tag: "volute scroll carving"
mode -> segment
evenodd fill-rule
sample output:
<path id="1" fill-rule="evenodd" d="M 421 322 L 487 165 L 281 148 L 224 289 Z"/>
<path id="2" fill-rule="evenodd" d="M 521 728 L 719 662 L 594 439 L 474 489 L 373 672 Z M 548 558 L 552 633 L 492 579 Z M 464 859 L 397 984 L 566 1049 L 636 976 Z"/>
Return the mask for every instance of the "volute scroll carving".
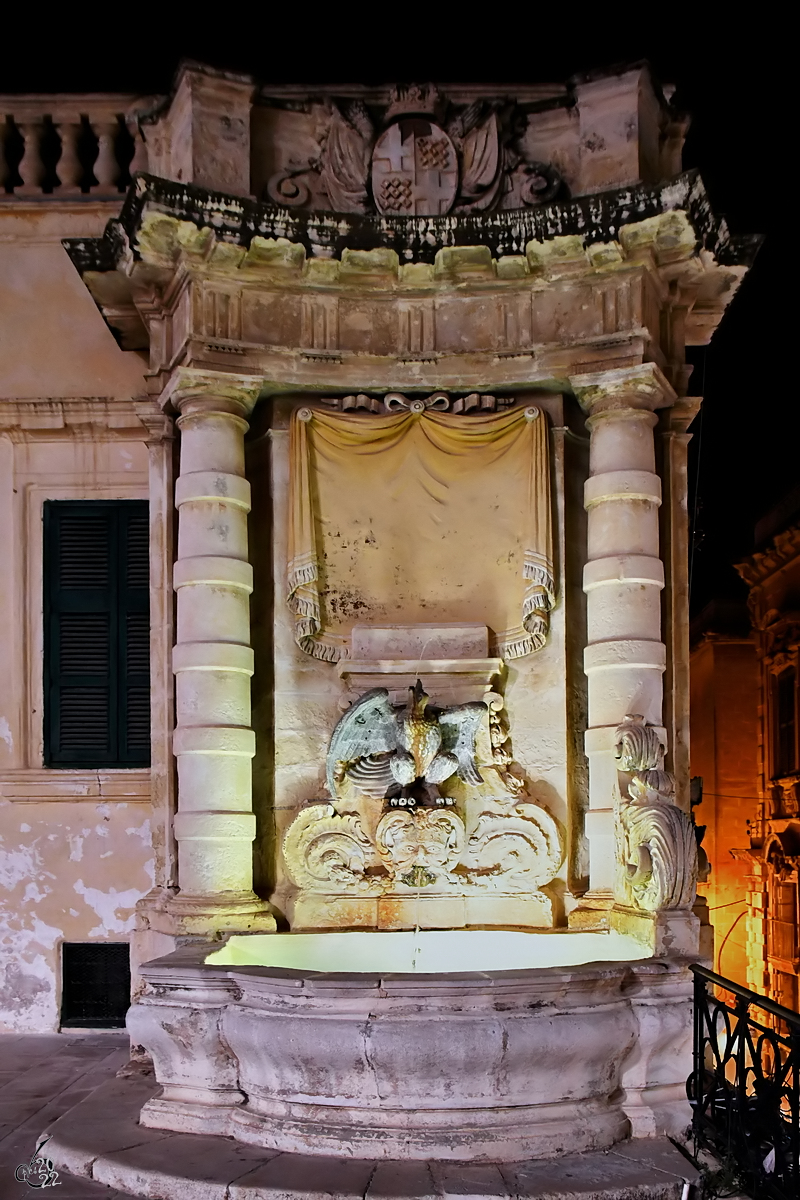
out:
<path id="1" fill-rule="evenodd" d="M 617 899 L 627 905 L 648 912 L 691 908 L 695 897 L 698 874 L 698 849 L 695 828 L 691 818 L 674 804 L 674 777 L 663 768 L 665 746 L 656 728 L 648 724 L 642 716 L 630 715 L 618 726 L 615 737 L 619 785 L 617 817 L 618 875 Z"/>
<path id="2" fill-rule="evenodd" d="M 380 890 L 379 882 L 367 876 L 368 868 L 378 862 L 373 844 L 365 832 L 357 813 L 338 813 L 331 803 L 318 802 L 309 805 L 298 814 L 284 838 L 284 858 L 291 877 L 303 890 L 319 893 L 341 890 L 362 895 L 377 894 Z"/>

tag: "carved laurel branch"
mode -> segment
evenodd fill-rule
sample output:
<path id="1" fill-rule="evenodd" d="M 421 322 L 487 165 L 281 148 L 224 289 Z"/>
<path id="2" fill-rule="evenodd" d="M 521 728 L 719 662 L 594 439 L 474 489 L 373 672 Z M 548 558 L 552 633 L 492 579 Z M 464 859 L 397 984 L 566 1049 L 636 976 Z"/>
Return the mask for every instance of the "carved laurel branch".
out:
<path id="1" fill-rule="evenodd" d="M 321 398 L 320 403 L 340 411 L 362 409 L 378 414 L 405 411 L 420 413 L 427 410 L 461 414 L 502 410 L 515 404 L 515 398 L 476 393 L 452 398 L 445 392 L 436 392 L 425 398 L 408 397 L 398 392 L 391 392 L 379 397 L 373 397 L 363 394 Z"/>

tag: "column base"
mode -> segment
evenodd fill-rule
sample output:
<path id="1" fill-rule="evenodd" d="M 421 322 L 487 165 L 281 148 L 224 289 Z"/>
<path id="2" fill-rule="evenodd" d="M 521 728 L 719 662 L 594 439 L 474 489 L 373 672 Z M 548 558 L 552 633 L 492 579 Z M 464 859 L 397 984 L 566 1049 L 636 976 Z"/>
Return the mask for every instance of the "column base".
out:
<path id="1" fill-rule="evenodd" d="M 267 933 L 276 931 L 277 923 L 270 904 L 260 899 L 252 892 L 233 892 L 208 895 L 195 895 L 179 892 L 167 901 L 165 907 L 166 914 L 178 922 L 183 932 L 187 934 L 212 938 L 228 932 L 247 933 Z"/>
<path id="2" fill-rule="evenodd" d="M 142 964 L 164 956 L 191 942 L 217 940 L 227 933 L 268 933 L 276 931 L 277 925 L 271 906 L 251 892 L 230 893 L 213 896 L 188 896 L 172 888 L 154 889 L 136 904 L 136 926 L 131 936 L 131 951 L 132 999 L 136 1000 L 145 987 L 139 971 Z"/>
<path id="3" fill-rule="evenodd" d="M 612 892 L 598 891 L 588 891 L 579 901 L 577 905 L 568 915 L 568 928 L 579 930 L 606 930 L 610 928 L 610 915 L 614 905 L 614 898 Z"/>
<path id="4" fill-rule="evenodd" d="M 654 956 L 668 955 L 672 957 L 698 959 L 700 950 L 700 920 L 691 910 L 679 909 L 650 913 L 616 905 L 610 913 L 610 929 L 633 937 L 648 946 Z"/>
<path id="5" fill-rule="evenodd" d="M 213 939 L 227 932 L 274 932 L 277 926 L 272 906 L 250 891 L 219 893 L 208 895 L 192 895 L 173 888 L 152 890 L 136 904 L 136 934 L 142 939 L 146 934 L 156 939 L 159 935 L 170 938 Z"/>

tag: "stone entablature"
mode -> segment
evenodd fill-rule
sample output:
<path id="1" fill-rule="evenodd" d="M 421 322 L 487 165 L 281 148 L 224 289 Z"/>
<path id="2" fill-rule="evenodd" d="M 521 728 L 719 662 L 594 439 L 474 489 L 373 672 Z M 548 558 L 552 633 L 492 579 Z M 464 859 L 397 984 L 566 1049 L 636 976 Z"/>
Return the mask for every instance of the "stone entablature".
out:
<path id="1" fill-rule="evenodd" d="M 755 246 L 734 241 L 711 216 L 699 178 L 689 174 L 672 186 L 605 197 L 594 215 L 578 203 L 541 210 L 543 220 L 524 228 L 515 217 L 473 219 L 463 229 L 431 219 L 432 243 L 423 245 L 416 222 L 400 219 L 367 228 L 364 222 L 311 220 L 148 179 L 138 180 L 118 221 L 111 222 L 103 239 L 66 241 L 67 250 L 124 347 L 150 346 L 151 369 L 164 383 L 172 366 L 204 363 L 215 370 L 258 373 L 267 392 L 317 387 L 340 390 L 386 390 L 389 365 L 393 389 L 498 390 L 541 384 L 576 373 L 627 366 L 648 359 L 658 363 L 681 395 L 685 390 L 684 343 L 706 342 L 745 272 Z M 493 248 L 514 237 L 515 254 Z M 452 245 L 469 235 L 483 244 Z"/>

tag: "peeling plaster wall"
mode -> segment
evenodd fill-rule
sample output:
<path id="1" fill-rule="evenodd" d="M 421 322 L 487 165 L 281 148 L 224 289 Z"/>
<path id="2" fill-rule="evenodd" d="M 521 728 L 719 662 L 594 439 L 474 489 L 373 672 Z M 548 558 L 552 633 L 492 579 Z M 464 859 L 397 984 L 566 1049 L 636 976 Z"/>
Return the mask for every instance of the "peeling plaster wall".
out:
<path id="1" fill-rule="evenodd" d="M 153 885 L 148 772 L 46 770 L 42 763 L 42 505 L 45 499 L 146 498 L 148 483 L 146 432 L 134 415 L 133 401 L 145 394 L 142 358 L 119 348 L 61 246 L 61 237 L 97 235 L 119 205 L 83 200 L 54 206 L 16 201 L 0 210 L 0 631 L 0 1031 L 45 1032 L 59 1028 L 61 943 L 130 940 L 135 904 Z"/>
<path id="2" fill-rule="evenodd" d="M 135 903 L 153 886 L 153 862 L 148 804 L 43 802 L 32 804 L 5 803 L 0 809 L 0 1032 L 42 1032 L 58 1029 L 60 998 L 60 949 L 62 942 L 127 941 L 133 928 Z"/>

